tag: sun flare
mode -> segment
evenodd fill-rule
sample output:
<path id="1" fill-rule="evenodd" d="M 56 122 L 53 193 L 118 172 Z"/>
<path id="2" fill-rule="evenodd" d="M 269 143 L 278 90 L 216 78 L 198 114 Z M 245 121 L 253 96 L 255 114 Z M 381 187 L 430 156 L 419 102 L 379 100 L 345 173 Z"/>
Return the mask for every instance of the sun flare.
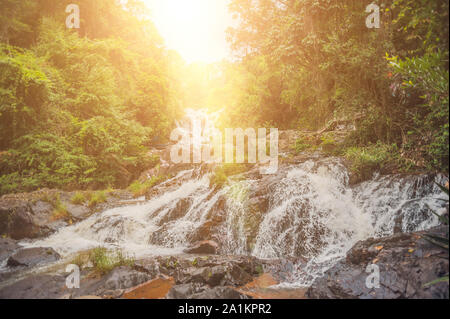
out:
<path id="1" fill-rule="evenodd" d="M 177 51 L 188 62 L 215 62 L 221 60 L 227 56 L 229 51 L 226 41 L 225 32 L 232 20 L 228 12 L 227 7 L 228 0 L 159 0 L 144 0 L 151 11 L 151 16 L 169 48 Z"/>

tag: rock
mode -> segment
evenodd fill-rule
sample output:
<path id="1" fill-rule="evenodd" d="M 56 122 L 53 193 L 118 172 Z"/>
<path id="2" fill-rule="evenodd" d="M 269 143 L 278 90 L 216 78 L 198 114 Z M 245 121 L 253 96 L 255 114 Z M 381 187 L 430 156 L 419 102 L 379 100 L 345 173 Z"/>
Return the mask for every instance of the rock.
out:
<path id="1" fill-rule="evenodd" d="M 174 208 L 170 209 L 164 217 L 160 220 L 159 225 L 160 226 L 164 225 L 166 223 L 180 218 L 186 215 L 193 202 L 194 201 L 190 198 L 184 198 L 180 200 L 179 200 L 175 206 Z"/>
<path id="2" fill-rule="evenodd" d="M 66 206 L 67 210 L 71 216 L 78 220 L 83 220 L 87 218 L 91 215 L 91 211 L 88 207 L 80 205 L 75 205 L 68 203 Z"/>
<path id="3" fill-rule="evenodd" d="M 131 267 L 123 266 L 115 269 L 108 274 L 104 279 L 102 283 L 102 288 L 108 290 L 127 289 L 136 286 L 145 282 L 151 279 L 149 275 L 145 273 L 134 270 Z"/>
<path id="4" fill-rule="evenodd" d="M 40 200 L 37 201 L 31 200 L 29 205 L 32 217 L 32 223 L 40 229 L 41 233 L 42 234 L 37 237 L 41 237 L 49 235 L 66 226 L 68 226 L 68 218 L 55 219 L 53 214 L 54 208 L 53 204 Z M 66 206 L 66 204 L 63 205 Z"/>
<path id="5" fill-rule="evenodd" d="M 73 292 L 73 298 L 82 296 L 91 295 L 100 296 L 106 299 L 110 299 L 119 298 L 123 294 L 125 290 L 139 285 L 151 279 L 150 275 L 144 272 L 138 271 L 128 266 L 122 266 L 114 269 L 110 272 L 102 277 L 94 276 L 90 272 L 82 273 L 80 285 L 80 289 L 75 289 Z"/>
<path id="6" fill-rule="evenodd" d="M 35 238 L 49 234 L 49 229 L 44 229 L 34 224 L 32 213 L 27 201 L 19 199 L 3 196 L 0 200 L 0 234 L 5 234 L 14 239 L 19 240 L 25 238 Z"/>
<path id="7" fill-rule="evenodd" d="M 122 297 L 124 299 L 160 299 L 165 298 L 168 293 L 172 287 L 175 283 L 173 277 L 162 277 L 147 282 L 136 287 L 134 287 L 126 291 L 125 292 Z"/>
<path id="8" fill-rule="evenodd" d="M 216 253 L 218 249 L 218 245 L 216 242 L 207 240 L 209 241 L 203 241 L 198 243 L 192 247 L 185 250 L 185 253 L 190 254 L 216 254 Z"/>
<path id="9" fill-rule="evenodd" d="M 441 226 L 430 231 L 407 234 L 398 234 L 386 238 L 365 240 L 356 244 L 348 253 L 346 257 L 325 273 L 323 277 L 316 280 L 307 292 L 307 297 L 325 299 L 357 298 L 368 299 L 449 299 L 449 286 L 448 281 L 425 287 L 425 285 L 447 274 L 449 270 L 448 252 L 424 239 L 424 234 L 430 234 L 448 237 L 448 226 Z M 367 266 L 373 264 L 378 265 L 380 272 L 380 288 L 368 289 L 365 281 L 372 272 L 366 273 Z"/>
<path id="10" fill-rule="evenodd" d="M 39 220 L 43 221 L 48 219 L 48 217 L 52 212 L 54 208 L 53 207 L 50 203 L 40 200 L 30 204 L 30 208 L 34 217 L 35 217 Z"/>
<path id="11" fill-rule="evenodd" d="M 278 281 L 274 279 L 272 275 L 268 273 L 265 273 L 255 279 L 251 282 L 244 286 L 243 289 L 262 288 L 267 288 L 278 284 Z"/>
<path id="12" fill-rule="evenodd" d="M 187 277 L 190 283 L 191 282 L 205 284 L 207 283 L 209 272 L 210 272 L 208 268 L 204 267 L 205 268 L 195 269 L 191 268 L 189 269 L 193 269 L 192 272 L 188 270 L 185 275 L 185 277 Z"/>
<path id="13" fill-rule="evenodd" d="M 219 223 L 215 221 L 206 221 L 205 223 L 196 229 L 188 236 L 188 240 L 191 242 L 198 242 L 207 240 L 211 240 L 214 238 L 214 234 L 216 234 L 217 227 L 219 226 Z"/>
<path id="14" fill-rule="evenodd" d="M 6 195 L 0 198 L 0 234 L 6 234 L 12 238 L 18 240 L 26 238 L 33 239 L 47 236 L 62 227 L 68 225 L 63 221 L 57 221 L 53 220 L 52 216 L 54 208 L 51 204 L 42 200 L 35 200 L 40 192 L 31 193 L 16 195 Z"/>
<path id="15" fill-rule="evenodd" d="M 50 275 L 47 274 L 43 275 L 37 275 L 26 278 L 6 287 L 0 289 L 0 299 L 57 299 L 67 295 L 67 289 L 65 285 L 66 279 L 64 276 L 56 275 Z"/>
<path id="16" fill-rule="evenodd" d="M 191 299 L 220 299 L 218 300 L 230 299 L 234 300 L 235 299 L 249 299 L 247 296 L 240 293 L 234 289 L 230 287 L 216 287 L 214 288 L 205 290 L 199 293 L 197 293 L 191 296 Z"/>
<path id="17" fill-rule="evenodd" d="M 207 275 L 208 276 L 206 282 L 209 286 L 214 287 L 219 285 L 226 274 L 226 268 L 223 266 L 218 266 L 212 267 L 209 271 Z"/>
<path id="18" fill-rule="evenodd" d="M 253 277 L 241 267 L 235 264 L 234 263 L 228 271 L 227 271 L 225 279 L 227 283 L 227 284 L 235 286 L 242 286 L 247 284 L 253 280 Z"/>
<path id="19" fill-rule="evenodd" d="M 58 260 L 62 257 L 58 253 L 51 248 L 44 248 L 41 247 L 37 248 L 25 248 L 20 250 L 14 254 L 8 259 L 7 264 L 8 266 L 13 267 L 23 266 L 28 267 L 34 266 L 39 264 L 50 263 Z"/>
<path id="20" fill-rule="evenodd" d="M 246 205 L 245 211 L 247 212 L 244 216 L 244 229 L 246 240 L 247 246 L 246 248 L 248 253 L 251 253 L 256 242 L 256 238 L 258 234 L 261 222 L 262 222 L 267 211 L 269 206 L 269 199 L 267 195 L 263 196 L 255 197 L 249 199 Z"/>
<path id="21" fill-rule="evenodd" d="M 219 265 L 219 266 L 210 267 L 206 267 L 198 269 L 194 269 L 190 274 L 188 271 L 188 276 L 190 277 L 190 281 L 197 283 L 201 283 L 209 285 L 210 287 L 214 287 L 220 285 L 221 281 L 225 276 L 227 272 L 227 268 Z"/>
<path id="22" fill-rule="evenodd" d="M 21 246 L 17 244 L 17 242 L 11 239 L 5 238 L 0 238 L 0 262 L 1 262 L 11 256 L 14 252 L 15 251 L 21 247 Z"/>
<path id="23" fill-rule="evenodd" d="M 166 299 L 190 299 L 191 296 L 197 292 L 197 290 L 195 284 L 190 283 L 188 284 L 184 284 L 173 286 L 169 292 L 166 297 Z"/>
<path id="24" fill-rule="evenodd" d="M 207 240 L 212 240 L 220 243 L 220 238 L 218 238 L 219 228 L 226 219 L 226 212 L 225 208 L 227 200 L 225 196 L 221 196 L 209 211 L 207 216 L 207 220 L 199 227 L 192 232 L 188 237 L 189 242 L 199 242 Z"/>
<path id="25" fill-rule="evenodd" d="M 16 240 L 42 238 L 50 235 L 61 228 L 69 225 L 69 220 L 78 221 L 88 218 L 92 214 L 92 210 L 82 205 L 72 205 L 71 200 L 74 194 L 73 192 L 65 192 L 57 190 L 42 189 L 31 193 L 14 194 L 10 194 L 0 197 L 0 236 L 5 235 Z M 107 194 L 107 202 L 96 206 L 95 209 L 99 210 L 112 208 L 126 204 L 121 200 L 127 200 L 131 198 L 131 194 L 127 191 L 115 191 Z M 68 214 L 67 218 L 55 219 L 54 212 L 55 205 L 59 201 L 67 210 Z"/>

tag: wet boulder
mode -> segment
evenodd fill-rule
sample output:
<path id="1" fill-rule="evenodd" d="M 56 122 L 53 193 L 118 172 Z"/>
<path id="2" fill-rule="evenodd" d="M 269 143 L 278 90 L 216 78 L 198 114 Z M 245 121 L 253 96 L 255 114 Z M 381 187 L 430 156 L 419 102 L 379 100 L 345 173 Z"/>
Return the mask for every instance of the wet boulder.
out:
<path id="1" fill-rule="evenodd" d="M 159 223 L 159 227 L 171 221 L 173 221 L 181 218 L 185 216 L 191 206 L 193 202 L 194 201 L 190 198 L 184 198 L 180 200 L 179 200 L 174 207 L 169 210 L 161 219 Z"/>
<path id="2" fill-rule="evenodd" d="M 168 294 L 167 293 L 166 299 L 188 299 L 194 294 L 198 292 L 198 286 L 193 283 L 186 283 L 188 284 L 183 284 L 177 285 L 172 287 Z"/>
<path id="3" fill-rule="evenodd" d="M 66 206 L 67 210 L 72 217 L 76 220 L 83 220 L 87 218 L 92 214 L 91 210 L 87 207 L 83 205 L 76 205 L 69 203 L 67 203 Z"/>
<path id="4" fill-rule="evenodd" d="M 213 241 L 207 240 L 208 241 L 203 241 L 199 242 L 193 246 L 185 250 L 185 253 L 190 254 L 216 254 L 218 250 L 218 245 L 217 243 Z"/>
<path id="5" fill-rule="evenodd" d="M 62 297 L 68 293 L 66 286 L 66 277 L 59 275 L 42 274 L 28 277 L 3 288 L 0 289 L 0 299 L 57 299 Z"/>
<path id="6" fill-rule="evenodd" d="M 118 298 L 122 296 L 126 290 L 140 285 L 150 280 L 151 276 L 147 272 L 135 270 L 133 267 L 127 266 L 121 266 L 114 269 L 108 273 L 100 276 L 93 276 L 90 272 L 82 273 L 82 277 L 79 289 L 74 290 L 72 297 L 76 297 L 90 295 L 100 296 L 111 299 L 112 298 Z"/>
<path id="7" fill-rule="evenodd" d="M 39 248 L 27 248 L 21 249 L 8 258 L 8 262 L 7 260 L 7 265 L 11 267 L 20 267 L 18 266 L 27 267 L 31 267 L 36 265 L 49 263 L 54 262 L 60 259 L 61 257 L 56 251 L 50 248 L 37 247 Z"/>
<path id="8" fill-rule="evenodd" d="M 25 238 L 38 238 L 49 234 L 51 230 L 47 227 L 41 227 L 35 224 L 35 220 L 32 213 L 30 206 L 27 200 L 11 197 L 3 196 L 0 200 L 0 235 L 7 235 L 12 238 L 18 240 Z"/>
<path id="9" fill-rule="evenodd" d="M 347 257 L 339 262 L 326 272 L 324 276 L 316 280 L 307 292 L 307 297 L 322 299 L 345 299 L 350 298 L 373 299 L 449 299 L 449 285 L 447 281 L 431 285 L 428 284 L 448 274 L 449 268 L 448 251 L 426 240 L 427 235 L 448 237 L 448 226 L 443 226 L 430 231 L 407 234 L 403 233 L 380 239 L 369 239 L 358 243 L 348 252 Z M 375 268 L 379 270 L 379 286 L 376 282 L 377 278 L 368 276 L 376 274 Z"/>
<path id="10" fill-rule="evenodd" d="M 131 267 L 124 266 L 115 269 L 108 274 L 103 280 L 102 284 L 103 288 L 108 290 L 125 289 L 131 288 L 141 284 L 151 279 L 147 273 L 137 271 L 132 269 Z"/>
<path id="11" fill-rule="evenodd" d="M 0 262 L 1 262 L 11 256 L 14 252 L 15 251 L 21 247 L 16 241 L 8 238 L 0 238 Z"/>

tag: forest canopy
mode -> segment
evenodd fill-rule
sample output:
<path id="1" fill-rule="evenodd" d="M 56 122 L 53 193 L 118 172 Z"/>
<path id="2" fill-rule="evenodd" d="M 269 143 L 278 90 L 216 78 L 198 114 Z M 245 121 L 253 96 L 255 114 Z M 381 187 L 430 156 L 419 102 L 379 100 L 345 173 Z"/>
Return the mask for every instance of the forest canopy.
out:
<path id="1" fill-rule="evenodd" d="M 276 127 L 280 129 L 320 130 L 333 120 L 360 118 L 357 128 L 347 139 L 342 154 L 349 148 L 384 148 L 379 145 L 395 146 L 399 158 L 410 167 L 448 173 L 449 148 L 448 133 L 448 39 L 448 0 L 384 0 L 374 1 L 381 9 L 381 28 L 371 30 L 364 24 L 368 14 L 365 8 L 373 1 L 349 0 L 231 0 L 229 8 L 238 23 L 227 32 L 235 58 L 212 64 L 186 64 L 176 52 L 167 49 L 154 24 L 148 18 L 147 7 L 140 1 L 76 0 L 82 13 L 79 29 L 66 29 L 66 8 L 73 0 L 0 0 L 0 194 L 35 190 L 44 187 L 70 189 L 125 187 L 144 170 L 156 165 L 157 159 L 148 156 L 148 145 L 154 140 L 165 140 L 185 108 L 207 108 L 212 111 L 222 110 L 221 127 Z"/>

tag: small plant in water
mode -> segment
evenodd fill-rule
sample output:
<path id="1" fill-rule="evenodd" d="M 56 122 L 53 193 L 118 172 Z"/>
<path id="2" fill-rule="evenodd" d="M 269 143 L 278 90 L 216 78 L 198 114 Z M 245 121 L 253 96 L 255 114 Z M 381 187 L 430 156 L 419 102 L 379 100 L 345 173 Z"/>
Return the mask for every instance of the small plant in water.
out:
<path id="1" fill-rule="evenodd" d="M 92 208 L 107 201 L 107 195 L 105 191 L 98 191 L 92 194 L 91 195 L 89 201 L 88 206 Z"/>
<path id="2" fill-rule="evenodd" d="M 87 200 L 83 193 L 79 192 L 77 192 L 71 199 L 71 203 L 75 205 L 83 205 Z"/>
<path id="3" fill-rule="evenodd" d="M 135 261 L 134 258 L 131 258 L 123 254 L 122 250 L 109 250 L 103 247 L 99 247 L 90 251 L 89 256 L 89 260 L 92 264 L 96 272 L 101 274 L 105 274 L 117 267 L 124 266 L 133 266 Z"/>
<path id="4" fill-rule="evenodd" d="M 51 218 L 53 221 L 60 220 L 65 220 L 70 219 L 71 216 L 67 209 L 65 205 L 63 205 L 59 197 L 59 195 L 57 195 L 56 198 L 53 203 L 54 209 L 52 213 Z"/>
<path id="5" fill-rule="evenodd" d="M 134 198 L 137 198 L 143 196 L 152 188 L 166 179 L 166 177 L 160 176 L 153 176 L 152 178 L 144 182 L 136 181 L 131 184 L 128 188 L 129 191 L 133 193 Z"/>

